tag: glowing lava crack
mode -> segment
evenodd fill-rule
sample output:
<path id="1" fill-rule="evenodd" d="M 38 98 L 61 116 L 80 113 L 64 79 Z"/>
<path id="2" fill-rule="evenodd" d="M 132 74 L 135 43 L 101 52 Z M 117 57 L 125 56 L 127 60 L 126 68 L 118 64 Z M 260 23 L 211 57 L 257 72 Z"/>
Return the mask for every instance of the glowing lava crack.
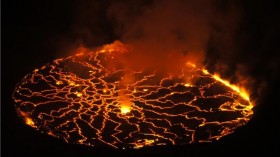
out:
<path id="1" fill-rule="evenodd" d="M 98 51 L 75 55 L 67 58 L 56 60 L 29 74 L 18 84 L 14 92 L 13 96 L 19 116 L 23 118 L 27 124 L 40 131 L 64 140 L 68 143 L 76 143 L 94 146 L 107 145 L 118 148 L 139 148 L 144 146 L 193 143 L 198 142 L 207 142 L 218 139 L 233 132 L 237 128 L 247 123 L 253 114 L 252 107 L 249 97 L 245 92 L 223 80 L 216 75 L 209 74 L 206 70 L 198 69 L 192 64 L 186 66 L 178 76 L 172 75 L 165 76 L 155 71 L 132 71 L 124 69 L 108 69 L 106 64 L 109 59 L 113 59 L 112 55 L 114 50 L 98 50 Z M 122 83 L 125 75 L 134 78 L 126 84 Z"/>

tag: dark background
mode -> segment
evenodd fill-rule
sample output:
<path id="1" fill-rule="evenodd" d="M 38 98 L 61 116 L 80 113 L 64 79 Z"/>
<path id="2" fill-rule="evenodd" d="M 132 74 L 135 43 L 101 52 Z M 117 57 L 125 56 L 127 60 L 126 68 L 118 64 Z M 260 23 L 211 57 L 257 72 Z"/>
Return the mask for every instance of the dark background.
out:
<path id="1" fill-rule="evenodd" d="M 2 68 L 1 106 L 2 132 L 2 156 L 52 156 L 56 155 L 71 156 L 148 156 L 199 156 L 203 155 L 212 156 L 277 156 L 279 147 L 280 135 L 278 127 L 279 123 L 279 89 L 279 81 L 280 49 L 279 45 L 280 39 L 280 8 L 279 1 L 251 0 L 243 1 L 241 6 L 243 11 L 242 26 L 240 32 L 246 34 L 247 39 L 246 45 L 244 45 L 244 57 L 250 58 L 254 58 L 252 70 L 250 72 L 250 76 L 261 82 L 265 82 L 265 88 L 261 94 L 257 95 L 259 101 L 257 105 L 254 109 L 255 113 L 252 119 L 249 123 L 232 134 L 227 136 L 216 142 L 190 145 L 157 147 L 145 148 L 138 150 L 117 150 L 109 148 L 96 148 L 79 145 L 67 144 L 62 141 L 38 132 L 26 125 L 17 117 L 11 97 L 16 83 L 28 73 L 34 69 L 57 58 L 71 54 L 74 48 L 81 43 L 92 47 L 112 42 L 113 40 L 118 38 L 113 32 L 113 26 L 106 19 L 105 11 L 109 2 L 97 2 L 92 6 L 88 6 L 87 10 L 94 12 L 96 15 L 94 20 L 89 19 L 88 23 L 82 23 L 79 28 L 79 19 L 77 12 L 84 10 L 77 6 L 78 0 L 65 1 L 57 0 L 2 0 L 2 56 L 1 60 Z M 88 35 L 87 30 L 82 26 L 88 26 L 93 27 L 92 32 L 93 36 Z"/>

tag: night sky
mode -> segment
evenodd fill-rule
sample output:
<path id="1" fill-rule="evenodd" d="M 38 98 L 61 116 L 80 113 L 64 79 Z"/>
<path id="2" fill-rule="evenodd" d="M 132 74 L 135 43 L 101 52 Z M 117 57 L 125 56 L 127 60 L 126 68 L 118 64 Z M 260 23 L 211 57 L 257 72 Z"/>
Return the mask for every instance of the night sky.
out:
<path id="1" fill-rule="evenodd" d="M 272 154 L 279 154 L 279 148 L 280 134 L 278 128 L 279 96 L 280 48 L 279 44 L 280 38 L 280 1 L 249 0 L 238 3 L 242 14 L 240 25 L 236 37 L 242 39 L 237 44 L 238 50 L 228 63 L 232 65 L 238 62 L 247 67 L 247 72 L 254 84 L 251 90 L 255 90 L 253 98 L 257 100 L 257 105 L 254 109 L 255 113 L 249 123 L 232 134 L 225 137 L 216 142 L 177 146 L 146 147 L 138 150 L 117 150 L 110 148 L 99 148 L 68 144 L 63 141 L 38 132 L 23 123 L 21 119 L 17 117 L 12 99 L 12 93 L 17 83 L 27 74 L 33 70 L 57 58 L 70 55 L 81 44 L 90 47 L 94 47 L 109 43 L 121 37 L 115 32 L 113 23 L 106 18 L 106 11 L 111 1 L 99 2 L 71 0 L 67 1 L 45 0 L 30 0 L 26 1 L 18 0 L 4 0 L 2 4 L 2 77 L 1 98 L 2 144 L 2 156 L 52 156 L 56 155 L 71 156 L 107 156 L 111 155 L 120 156 L 199 156 L 203 155 L 220 156 L 272 156 Z M 208 59 L 207 64 L 211 71 L 211 66 L 219 55 L 213 46 L 209 46 L 207 55 Z M 225 76 L 231 74 L 226 72 Z"/>

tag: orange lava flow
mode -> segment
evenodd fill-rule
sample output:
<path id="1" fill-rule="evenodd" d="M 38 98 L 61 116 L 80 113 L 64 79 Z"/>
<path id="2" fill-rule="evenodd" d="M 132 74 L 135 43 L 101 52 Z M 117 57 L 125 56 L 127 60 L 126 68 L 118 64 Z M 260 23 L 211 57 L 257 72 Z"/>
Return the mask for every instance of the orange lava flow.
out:
<path id="1" fill-rule="evenodd" d="M 249 95 L 244 88 L 234 85 L 215 74 L 211 74 L 205 69 L 201 69 L 191 62 L 186 63 L 186 67 L 182 67 L 182 73 L 177 75 L 172 74 L 164 75 L 156 71 L 143 70 L 135 71 L 116 66 L 108 69 L 108 63 L 114 63 L 114 53 L 126 51 L 121 45 L 109 45 L 93 52 L 81 53 L 65 58 L 55 60 L 25 76 L 21 82 L 17 85 L 13 94 L 13 98 L 18 115 L 29 125 L 38 130 L 58 138 L 62 139 L 68 143 L 73 143 L 94 146 L 100 146 L 104 145 L 116 148 L 140 148 L 146 146 L 185 144 L 203 142 L 211 142 L 231 133 L 248 122 L 253 114 L 253 104 L 250 100 Z"/>

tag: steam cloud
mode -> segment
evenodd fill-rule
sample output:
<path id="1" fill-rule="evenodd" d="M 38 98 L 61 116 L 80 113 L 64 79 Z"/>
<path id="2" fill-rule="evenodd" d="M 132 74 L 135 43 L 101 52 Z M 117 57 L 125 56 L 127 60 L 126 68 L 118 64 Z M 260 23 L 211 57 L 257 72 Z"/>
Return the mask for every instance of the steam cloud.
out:
<path id="1" fill-rule="evenodd" d="M 89 47 L 93 47 L 112 42 L 115 40 L 121 40 L 124 44 L 129 45 L 132 55 L 126 57 L 123 61 L 128 67 L 134 67 L 145 66 L 153 68 L 158 68 L 164 71 L 177 71 L 185 62 L 190 60 L 200 66 L 204 66 L 212 72 L 219 72 L 224 77 L 247 88 L 252 86 L 251 91 L 259 91 L 255 97 L 264 92 L 262 90 L 266 85 L 267 80 L 272 79 L 277 68 L 277 63 L 276 59 L 267 58 L 262 52 L 265 51 L 273 33 L 259 23 L 261 30 L 252 30 L 250 27 L 262 13 L 261 8 L 257 5 L 250 7 L 250 2 L 223 0 L 199 0 L 195 1 L 179 0 L 116 0 L 107 2 L 89 1 L 81 3 L 77 0 L 77 11 L 74 37 L 78 37 L 80 42 Z M 266 34 L 264 39 L 260 38 L 258 42 L 254 37 L 257 34 Z M 266 60 L 273 60 L 267 65 L 262 65 L 263 61 L 259 58 L 266 58 Z M 262 21 L 267 21 L 268 25 L 273 22 L 261 18 Z M 271 13 L 265 13 L 269 16 L 278 16 Z M 251 12 L 258 15 L 247 15 Z M 265 38 L 267 42 L 263 42 Z M 258 49 L 261 45 L 262 49 Z M 260 72 L 260 69 L 265 72 Z"/>
<path id="2" fill-rule="evenodd" d="M 130 60 L 141 62 L 145 61 L 146 64 L 155 66 L 170 71 L 175 71 L 182 67 L 186 61 L 191 61 L 198 65 L 212 64 L 213 60 L 208 61 L 207 56 L 210 47 L 214 47 L 219 54 L 210 54 L 213 55 L 218 55 L 222 58 L 228 57 L 237 48 L 234 48 L 234 34 L 239 22 L 239 11 L 236 3 L 225 1 L 216 0 L 212 1 L 204 0 L 195 1 L 175 0 L 164 0 L 144 1 L 139 0 L 135 1 L 116 1 L 112 2 L 108 10 L 108 17 L 115 22 L 115 31 L 124 43 L 131 46 L 135 59 Z M 220 65 L 215 62 L 215 66 L 222 70 Z"/>

